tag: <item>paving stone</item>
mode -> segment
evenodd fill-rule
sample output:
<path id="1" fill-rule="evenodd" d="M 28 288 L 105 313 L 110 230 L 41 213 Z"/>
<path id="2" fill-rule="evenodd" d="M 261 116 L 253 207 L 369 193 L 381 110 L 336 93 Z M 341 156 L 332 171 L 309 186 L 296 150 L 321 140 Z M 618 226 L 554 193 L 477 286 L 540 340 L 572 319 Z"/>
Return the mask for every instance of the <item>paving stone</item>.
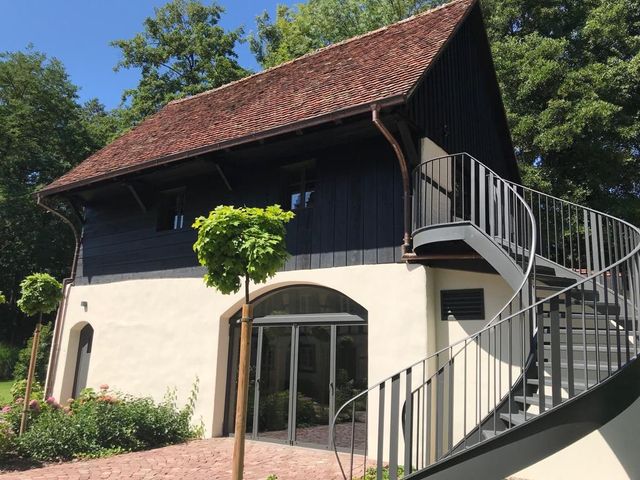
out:
<path id="1" fill-rule="evenodd" d="M 108 458 L 57 464 L 21 472 L 10 472 L 0 473 L 0 480 L 43 480 L 56 479 L 60 480 L 131 479 L 170 479 L 209 480 L 230 478 L 233 443 L 233 438 L 214 438 L 146 451 L 120 455 Z M 279 480 L 309 479 L 339 480 L 343 478 L 333 451 L 288 446 L 264 442 L 247 441 L 245 457 L 245 480 L 264 480 L 271 474 L 276 474 Z M 361 456 L 354 461 L 361 473 L 363 460 Z M 349 461 L 347 456 L 341 454 L 343 464 L 348 465 Z"/>

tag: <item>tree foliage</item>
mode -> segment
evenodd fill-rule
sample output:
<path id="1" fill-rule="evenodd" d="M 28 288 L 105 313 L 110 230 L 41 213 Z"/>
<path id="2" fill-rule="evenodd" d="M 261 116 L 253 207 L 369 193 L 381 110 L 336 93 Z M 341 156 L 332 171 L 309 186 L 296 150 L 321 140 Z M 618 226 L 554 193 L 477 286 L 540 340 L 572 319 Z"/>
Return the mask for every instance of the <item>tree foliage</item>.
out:
<path id="1" fill-rule="evenodd" d="M 271 67 L 300 56 L 311 51 L 400 20 L 427 8 L 444 2 L 444 0 L 393 0 L 389 1 L 371 0 L 310 0 L 306 3 L 299 3 L 292 7 L 285 5 L 278 5 L 274 21 L 266 11 L 256 19 L 257 31 L 250 39 L 250 46 L 258 61 L 264 67 Z"/>
<path id="2" fill-rule="evenodd" d="M 20 283 L 21 291 L 21 296 L 17 303 L 18 306 L 22 312 L 29 316 L 33 316 L 39 314 L 46 314 L 55 311 L 59 303 L 62 296 L 62 285 L 53 277 L 49 274 L 45 273 L 35 273 L 28 276 Z"/>
<path id="3" fill-rule="evenodd" d="M 70 82 L 61 62 L 28 48 L 25 52 L 0 53 L 0 288 L 7 296 L 7 304 L 0 306 L 0 336 L 20 344 L 28 334 L 31 327 L 17 320 L 21 314 L 16 305 L 19 281 L 33 271 L 47 271 L 59 278 L 68 273 L 73 254 L 73 236 L 67 227 L 61 225 L 60 220 L 37 206 L 33 195 L 36 190 L 61 175 L 101 146 L 103 141 L 90 133 L 85 112 L 77 100 L 77 87 Z"/>
<path id="4" fill-rule="evenodd" d="M 225 206 L 218 206 L 205 217 L 196 218 L 193 226 L 199 233 L 193 248 L 201 265 L 206 266 L 207 272 L 204 278 L 207 286 L 213 287 L 225 294 L 239 291 L 241 284 L 241 280 L 247 276 L 254 283 L 263 283 L 280 269 L 288 257 L 285 240 L 286 231 L 285 226 L 295 215 L 291 212 L 282 210 L 278 204 L 264 208 L 256 208 Z"/>
<path id="5" fill-rule="evenodd" d="M 514 141 L 526 183 L 550 192 L 636 221 L 640 221 L 639 183 L 640 179 L 640 0 L 549 0 L 542 2 L 531 0 L 482 0 L 498 74 L 507 108 Z"/>
<path id="6" fill-rule="evenodd" d="M 125 91 L 123 100 L 130 100 L 130 107 L 122 111 L 128 122 L 134 124 L 155 112 L 170 100 L 199 93 L 245 76 L 248 72 L 237 63 L 235 49 L 236 43 L 240 41 L 243 33 L 242 29 L 227 31 L 218 24 L 224 9 L 215 3 L 207 6 L 196 0 L 174 0 L 155 10 L 155 17 L 144 20 L 144 30 L 128 40 L 116 40 L 111 43 L 121 50 L 122 58 L 115 68 L 140 68 L 142 77 L 136 88 Z"/>

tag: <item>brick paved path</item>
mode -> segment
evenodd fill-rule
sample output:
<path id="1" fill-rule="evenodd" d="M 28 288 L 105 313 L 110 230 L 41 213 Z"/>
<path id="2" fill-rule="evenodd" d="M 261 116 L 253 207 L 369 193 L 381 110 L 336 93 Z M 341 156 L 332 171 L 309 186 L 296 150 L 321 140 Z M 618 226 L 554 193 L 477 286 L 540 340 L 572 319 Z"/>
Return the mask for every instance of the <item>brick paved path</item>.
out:
<path id="1" fill-rule="evenodd" d="M 133 479 L 180 479 L 199 480 L 230 479 L 233 438 L 215 438 L 147 451 L 121 455 L 108 458 L 84 461 L 63 463 L 21 472 L 11 472 L 0 474 L 0 480 L 18 479 L 23 480 L 38 480 Z M 246 441 L 245 480 L 264 480 L 271 474 L 277 475 L 279 480 L 301 479 L 306 480 L 341 480 L 342 476 L 333 451 L 311 449 L 287 446 L 263 442 Z M 344 455 L 343 464 L 348 464 L 348 459 Z M 362 471 L 362 457 L 359 462 Z"/>

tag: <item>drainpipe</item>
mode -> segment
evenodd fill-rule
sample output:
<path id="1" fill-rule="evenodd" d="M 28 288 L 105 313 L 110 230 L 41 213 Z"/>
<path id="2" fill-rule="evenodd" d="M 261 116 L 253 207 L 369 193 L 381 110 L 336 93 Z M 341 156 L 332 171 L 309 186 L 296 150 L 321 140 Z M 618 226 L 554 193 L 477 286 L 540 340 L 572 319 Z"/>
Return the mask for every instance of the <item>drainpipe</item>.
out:
<path id="1" fill-rule="evenodd" d="M 402 177 L 403 197 L 404 237 L 403 235 L 402 255 L 404 259 L 407 256 L 411 255 L 411 237 L 410 233 L 411 219 L 411 197 L 409 171 L 406 159 L 398 142 L 395 138 L 382 122 L 379 115 L 380 109 L 379 105 L 375 104 L 372 107 L 372 121 L 391 145 L 396 155 L 399 164 Z"/>
<path id="2" fill-rule="evenodd" d="M 51 396 L 51 392 L 57 366 L 59 353 L 60 340 L 63 328 L 63 324 L 66 313 L 68 298 L 68 291 L 72 285 L 75 278 L 80 247 L 82 238 L 73 222 L 62 214 L 48 206 L 43 200 L 39 194 L 37 194 L 36 203 L 47 211 L 58 217 L 71 228 L 75 241 L 74 257 L 72 262 L 70 275 L 63 280 L 63 296 L 58 309 L 55 320 L 53 337 L 49 359 L 49 364 L 45 384 L 45 399 Z"/>

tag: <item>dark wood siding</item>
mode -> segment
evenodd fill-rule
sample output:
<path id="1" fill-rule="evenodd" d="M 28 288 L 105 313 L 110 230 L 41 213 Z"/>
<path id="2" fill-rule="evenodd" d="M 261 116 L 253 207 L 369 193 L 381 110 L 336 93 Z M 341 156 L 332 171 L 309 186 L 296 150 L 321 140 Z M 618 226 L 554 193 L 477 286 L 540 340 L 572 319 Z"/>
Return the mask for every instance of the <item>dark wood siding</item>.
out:
<path id="1" fill-rule="evenodd" d="M 291 270 L 365 264 L 389 263 L 399 260 L 402 240 L 401 213 L 402 197 L 399 173 L 395 156 L 381 137 L 348 148 L 332 149 L 319 153 L 316 157 L 318 179 L 316 200 L 313 208 L 298 211 L 296 217 L 287 227 L 287 245 L 291 256 L 284 269 Z M 196 216 L 203 215 L 219 204 L 263 206 L 284 201 L 279 166 L 258 164 L 251 167 L 230 165 L 224 168 L 234 189 L 230 193 L 218 176 L 186 181 L 185 230 L 156 232 L 157 192 L 149 194 L 144 199 L 151 206 L 145 214 L 124 187 L 119 195 L 87 205 L 87 216 L 78 275 L 88 277 L 113 274 L 129 274 L 197 266 L 197 261 L 191 247 L 197 235 L 190 225 Z"/>
<path id="2" fill-rule="evenodd" d="M 518 180 L 518 173 L 503 106 L 479 7 L 476 6 L 412 96 L 408 106 L 410 117 L 424 134 L 450 153 L 467 152 L 507 178 Z"/>

